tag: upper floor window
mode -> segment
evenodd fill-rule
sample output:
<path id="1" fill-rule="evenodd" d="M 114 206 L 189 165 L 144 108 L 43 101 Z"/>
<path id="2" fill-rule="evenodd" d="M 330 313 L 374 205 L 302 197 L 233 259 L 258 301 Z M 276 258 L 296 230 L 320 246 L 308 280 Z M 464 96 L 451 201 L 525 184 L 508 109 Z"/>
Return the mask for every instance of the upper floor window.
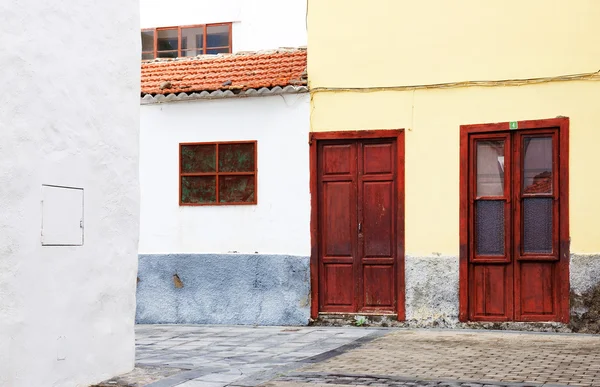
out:
<path id="1" fill-rule="evenodd" d="M 145 29 L 141 31 L 142 45 L 142 60 L 147 60 L 157 58 L 166 58 L 189 57 L 205 54 L 232 53 L 231 32 L 232 23 L 222 23 L 216 24 Z"/>

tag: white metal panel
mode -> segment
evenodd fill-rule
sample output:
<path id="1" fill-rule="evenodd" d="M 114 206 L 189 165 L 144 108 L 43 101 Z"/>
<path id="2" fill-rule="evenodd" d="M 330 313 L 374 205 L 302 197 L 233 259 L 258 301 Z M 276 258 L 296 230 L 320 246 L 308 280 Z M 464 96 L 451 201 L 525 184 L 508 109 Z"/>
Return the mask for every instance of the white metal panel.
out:
<path id="1" fill-rule="evenodd" d="M 82 188 L 63 187 L 42 185 L 42 245 L 47 246 L 57 245 L 64 246 L 78 246 L 83 245 L 83 205 L 84 193 Z"/>

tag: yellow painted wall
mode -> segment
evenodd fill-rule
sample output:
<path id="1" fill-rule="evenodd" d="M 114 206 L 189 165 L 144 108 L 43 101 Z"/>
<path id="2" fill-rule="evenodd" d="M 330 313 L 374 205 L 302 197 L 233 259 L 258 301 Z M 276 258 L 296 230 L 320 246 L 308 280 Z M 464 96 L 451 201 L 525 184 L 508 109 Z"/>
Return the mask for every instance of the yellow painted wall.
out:
<path id="1" fill-rule="evenodd" d="M 446 1 L 356 0 L 312 0 L 309 4 L 309 78 L 313 89 L 311 127 L 313 131 L 380 129 L 406 128 L 406 254 L 416 256 L 459 255 L 459 125 L 550 118 L 565 116 L 570 117 L 570 228 L 572 253 L 600 253 L 600 172 L 600 83 L 598 79 L 516 86 L 470 87 L 363 92 L 357 91 L 317 91 L 329 87 L 407 86 L 449 82 L 544 77 L 597 71 L 600 67 L 600 0 L 551 1 L 531 0 L 490 1 L 470 0 L 451 2 Z"/>

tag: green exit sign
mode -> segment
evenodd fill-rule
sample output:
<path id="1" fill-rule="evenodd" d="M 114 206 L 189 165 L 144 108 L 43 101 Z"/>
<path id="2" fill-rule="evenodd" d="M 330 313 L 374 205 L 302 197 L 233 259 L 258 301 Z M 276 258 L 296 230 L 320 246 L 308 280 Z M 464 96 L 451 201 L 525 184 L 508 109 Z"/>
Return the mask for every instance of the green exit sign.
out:
<path id="1" fill-rule="evenodd" d="M 518 129 L 518 123 L 517 121 L 513 121 L 509 123 L 509 127 L 511 130 Z"/>

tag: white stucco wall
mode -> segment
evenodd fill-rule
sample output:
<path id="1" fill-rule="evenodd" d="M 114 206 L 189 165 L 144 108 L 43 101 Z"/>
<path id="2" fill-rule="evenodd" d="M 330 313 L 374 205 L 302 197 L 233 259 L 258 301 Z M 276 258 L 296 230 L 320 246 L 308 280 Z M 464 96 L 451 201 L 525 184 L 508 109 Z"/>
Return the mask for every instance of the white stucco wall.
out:
<path id="1" fill-rule="evenodd" d="M 132 369 L 134 362 L 134 324 L 139 214 L 138 155 L 139 111 L 139 5 L 136 1 L 106 0 L 99 2 L 32 0 L 0 1 L 0 48 L 0 79 L 4 92 L 0 109 L 0 284 L 0 387 L 63 386 L 84 386 Z M 84 246 L 41 246 L 43 184 L 84 188 Z M 69 219 L 77 221 L 77 206 L 68 206 Z M 61 240 L 62 233 L 54 233 L 52 241 Z M 65 204 L 59 197 L 53 204 Z M 59 218 L 54 225 L 63 224 Z"/>
<path id="2" fill-rule="evenodd" d="M 148 28 L 202 24 L 226 22 L 233 22 L 232 33 L 233 51 L 254 51 L 264 49 L 273 49 L 281 47 L 293 47 L 306 46 L 307 42 L 306 33 L 306 0 L 218 0 L 172 0 L 168 2 L 160 0 L 141 0 L 141 28 Z"/>
<path id="3" fill-rule="evenodd" d="M 141 219 L 140 254 L 189 253 L 227 253 L 231 252 L 269 254 L 310 255 L 310 228 L 309 157 L 308 139 L 309 125 L 309 95 L 306 93 L 264 97 L 236 98 L 144 105 L 141 109 L 140 171 L 141 191 Z M 179 207 L 178 196 L 178 144 L 183 142 L 237 141 L 238 140 L 257 140 L 258 178 L 258 205 Z"/>

